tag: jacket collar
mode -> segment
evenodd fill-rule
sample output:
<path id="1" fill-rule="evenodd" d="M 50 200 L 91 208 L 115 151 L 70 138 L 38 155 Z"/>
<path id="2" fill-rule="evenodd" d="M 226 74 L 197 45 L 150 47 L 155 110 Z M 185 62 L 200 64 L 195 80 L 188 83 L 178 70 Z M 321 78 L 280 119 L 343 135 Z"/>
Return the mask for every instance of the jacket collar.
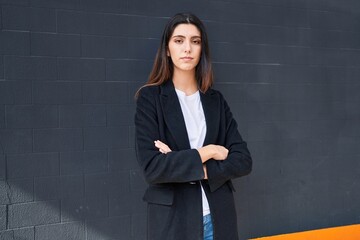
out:
<path id="1" fill-rule="evenodd" d="M 172 81 L 169 80 L 160 86 L 160 101 L 164 115 L 164 119 L 168 127 L 170 132 L 175 140 L 179 150 L 182 149 L 190 149 L 190 145 L 185 123 L 180 104 Z M 219 125 L 220 117 L 219 115 L 220 103 L 218 95 L 210 88 L 205 94 L 200 92 L 200 96 L 203 108 L 207 126 L 207 130 L 204 142 L 204 146 L 208 144 L 216 142 L 217 134 L 219 130 Z"/>

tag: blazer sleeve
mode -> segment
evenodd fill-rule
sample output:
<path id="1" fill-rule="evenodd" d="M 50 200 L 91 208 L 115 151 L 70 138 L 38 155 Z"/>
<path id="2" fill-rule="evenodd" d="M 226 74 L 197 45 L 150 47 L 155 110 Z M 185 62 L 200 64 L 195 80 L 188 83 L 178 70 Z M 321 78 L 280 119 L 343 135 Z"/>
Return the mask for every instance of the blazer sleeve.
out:
<path id="1" fill-rule="evenodd" d="M 250 173 L 252 169 L 252 159 L 249 151 L 247 147 L 247 143 L 243 140 L 238 130 L 237 124 L 233 116 L 227 103 L 221 94 L 220 94 L 224 110 L 225 120 L 225 141 L 224 145 L 229 151 L 227 158 L 225 160 L 221 161 L 210 160 L 206 162 L 207 171 L 209 184 L 211 191 L 215 191 L 217 189 L 229 180 L 240 177 L 246 175 Z"/>
<path id="2" fill-rule="evenodd" d="M 197 149 L 189 149 L 170 152 L 166 154 L 162 154 L 154 144 L 155 139 L 165 141 L 160 138 L 160 129 L 165 127 L 159 125 L 159 118 L 162 118 L 161 114 L 160 105 L 156 103 L 157 95 L 160 93 L 155 93 L 154 88 L 150 87 L 145 87 L 140 91 L 137 102 L 135 117 L 135 135 L 137 159 L 142 170 L 143 170 L 146 181 L 151 184 L 163 183 L 196 181 L 204 178 L 204 173 L 201 159 Z"/>

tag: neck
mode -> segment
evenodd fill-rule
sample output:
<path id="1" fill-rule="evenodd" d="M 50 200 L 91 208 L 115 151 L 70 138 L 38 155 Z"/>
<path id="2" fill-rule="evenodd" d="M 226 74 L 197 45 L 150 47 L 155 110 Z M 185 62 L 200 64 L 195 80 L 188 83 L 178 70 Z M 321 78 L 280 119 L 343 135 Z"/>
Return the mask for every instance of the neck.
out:
<path id="1" fill-rule="evenodd" d="M 186 95 L 190 95 L 194 93 L 198 90 L 198 87 L 197 82 L 195 76 L 195 71 L 178 71 L 174 70 L 173 78 L 172 80 L 175 88 L 184 92 L 185 92 Z"/>

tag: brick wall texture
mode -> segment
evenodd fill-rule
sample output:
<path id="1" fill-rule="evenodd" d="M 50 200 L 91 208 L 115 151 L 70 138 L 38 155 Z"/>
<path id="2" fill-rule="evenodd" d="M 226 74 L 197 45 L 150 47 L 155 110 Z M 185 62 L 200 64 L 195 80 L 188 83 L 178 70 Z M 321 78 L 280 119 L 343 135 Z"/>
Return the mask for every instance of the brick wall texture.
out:
<path id="1" fill-rule="evenodd" d="M 235 181 L 239 232 L 241 240 L 275 234 L 356 223 L 360 223 L 360 93 L 360 0 L 187 0 L 181 1 L 151 0 L 0 0 L 0 236 L 0 240 L 146 240 L 146 207 L 141 198 L 146 185 L 137 164 L 134 149 L 134 93 L 147 79 L 165 22 L 176 12 L 190 11 L 196 13 L 204 22 L 208 30 L 216 80 L 215 88 L 221 90 L 228 102 L 253 155 L 254 169 L 251 175 Z"/>

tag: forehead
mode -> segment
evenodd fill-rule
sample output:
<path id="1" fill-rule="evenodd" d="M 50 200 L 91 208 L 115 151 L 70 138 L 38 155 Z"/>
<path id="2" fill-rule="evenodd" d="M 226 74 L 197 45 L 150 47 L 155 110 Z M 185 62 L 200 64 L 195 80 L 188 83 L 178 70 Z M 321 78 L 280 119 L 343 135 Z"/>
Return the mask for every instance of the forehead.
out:
<path id="1" fill-rule="evenodd" d="M 201 37 L 201 34 L 199 30 L 195 25 L 191 24 L 181 24 L 177 25 L 173 32 L 172 36 L 179 36 L 179 35 L 187 37 L 192 37 L 196 36 Z"/>

